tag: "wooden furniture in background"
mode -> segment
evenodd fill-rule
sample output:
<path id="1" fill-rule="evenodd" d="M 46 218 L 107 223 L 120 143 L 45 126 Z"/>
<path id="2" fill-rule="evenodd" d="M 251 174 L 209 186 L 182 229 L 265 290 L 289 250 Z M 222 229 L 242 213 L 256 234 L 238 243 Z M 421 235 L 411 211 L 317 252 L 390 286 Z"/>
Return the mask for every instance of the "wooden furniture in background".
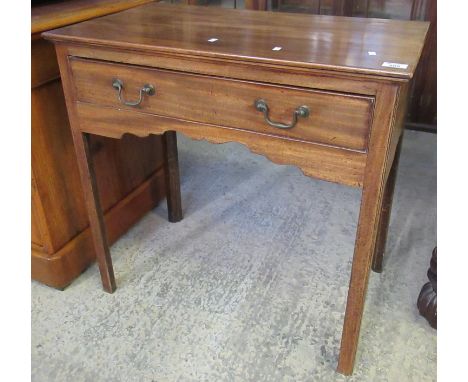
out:
<path id="1" fill-rule="evenodd" d="M 64 288 L 94 260 L 95 256 L 71 134 L 54 46 L 40 37 L 40 33 L 46 30 L 115 12 L 149 2 L 145 0 L 128 0 L 124 1 L 104 0 L 79 0 L 40 6 L 32 8 L 32 40 L 31 44 L 32 64 L 32 218 L 32 255 L 31 266 L 32 278 L 57 288 Z M 96 136 L 90 140 L 90 150 L 94 159 L 109 240 L 113 242 L 164 196 L 164 177 L 161 139 L 155 135 L 147 138 L 127 137 L 120 141 Z"/>
<path id="2" fill-rule="evenodd" d="M 430 21 L 431 25 L 428 32 L 427 39 L 409 96 L 409 102 L 407 113 L 406 126 L 412 129 L 435 132 L 437 128 L 437 0 L 432 0 L 270 0 L 270 8 L 279 11 L 343 16 L 362 17 L 408 20 L 421 20 Z M 267 10 L 267 0 L 245 0 L 245 8 L 255 10 Z"/>
<path id="3" fill-rule="evenodd" d="M 373 258 L 383 255 L 376 243 L 388 224 L 383 207 L 390 200 L 393 191 L 392 178 L 406 109 L 408 86 L 418 63 L 429 23 L 286 14 L 153 3 L 116 14 L 43 34 L 55 42 L 88 210 L 104 288 L 113 293 L 115 285 L 100 203 L 97 197 L 99 176 L 95 173 L 87 142 L 92 134 L 118 138 L 128 133 L 140 136 L 163 134 L 167 148 L 172 147 L 170 166 L 177 167 L 176 146 L 168 141 L 177 130 L 195 139 L 205 139 L 213 143 L 238 142 L 278 163 L 296 165 L 308 176 L 362 188 L 362 198 L 343 331 L 338 371 L 349 375 L 353 370 L 368 280 Z M 177 171 L 168 171 L 171 198 L 180 198 Z M 382 66 L 387 62 L 408 64 L 399 68 Z M 379 47 L 385 47 L 377 57 L 366 53 Z"/>
<path id="4" fill-rule="evenodd" d="M 430 267 L 427 272 L 427 274 L 429 281 L 422 288 L 417 301 L 417 306 L 420 313 L 429 323 L 434 329 L 437 329 L 437 247 L 435 247 L 433 251 L 430 263 Z"/>

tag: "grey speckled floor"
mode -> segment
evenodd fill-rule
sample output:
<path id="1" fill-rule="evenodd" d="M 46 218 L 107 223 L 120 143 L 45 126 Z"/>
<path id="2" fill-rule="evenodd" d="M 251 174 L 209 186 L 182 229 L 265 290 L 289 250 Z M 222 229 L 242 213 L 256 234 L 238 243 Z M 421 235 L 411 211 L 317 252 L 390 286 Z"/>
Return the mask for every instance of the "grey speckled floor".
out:
<path id="1" fill-rule="evenodd" d="M 431 251 L 436 242 L 436 135 L 408 131 L 405 137 L 388 242 L 384 273 L 371 275 L 355 372 L 350 379 L 335 373 L 343 320 L 360 197 L 360 190 L 304 177 L 297 168 L 275 165 L 237 144 L 216 145 L 179 138 L 183 199 L 185 219 L 177 224 L 167 223 L 165 202 L 147 215 L 112 247 L 118 290 L 112 295 L 102 292 L 97 266 L 93 266 L 63 292 L 32 282 L 32 381 L 214 381 L 432 381 L 436 374 L 436 334 L 418 314 L 415 303 L 426 274 Z"/>

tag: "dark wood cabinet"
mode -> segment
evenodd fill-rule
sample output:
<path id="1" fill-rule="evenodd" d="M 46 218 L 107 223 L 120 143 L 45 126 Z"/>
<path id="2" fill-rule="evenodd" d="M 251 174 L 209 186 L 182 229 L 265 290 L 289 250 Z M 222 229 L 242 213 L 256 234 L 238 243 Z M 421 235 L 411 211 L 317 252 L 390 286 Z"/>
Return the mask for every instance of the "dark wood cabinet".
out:
<path id="1" fill-rule="evenodd" d="M 87 19 L 129 8 L 149 1 L 77 0 L 32 7 L 32 39 L 31 43 L 32 65 L 31 71 L 32 143 L 32 215 L 31 230 L 32 252 L 31 266 L 32 278 L 58 288 L 63 288 L 82 272 L 95 258 L 85 205 L 64 98 L 54 46 L 40 37 L 41 32 Z M 154 136 L 143 138 L 127 135 L 122 141 L 97 136 L 92 138 L 90 147 L 98 176 L 101 202 L 103 206 L 109 239 L 112 243 L 144 214 L 155 206 L 164 195 L 164 179 L 161 138 Z"/>

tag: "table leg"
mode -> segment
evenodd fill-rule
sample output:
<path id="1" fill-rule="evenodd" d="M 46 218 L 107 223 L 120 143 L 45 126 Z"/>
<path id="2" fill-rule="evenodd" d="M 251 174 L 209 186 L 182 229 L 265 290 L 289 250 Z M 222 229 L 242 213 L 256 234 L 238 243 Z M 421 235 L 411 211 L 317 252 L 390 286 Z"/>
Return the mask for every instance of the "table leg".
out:
<path id="1" fill-rule="evenodd" d="M 393 198 L 400 155 L 403 133 L 400 137 L 395 154 L 393 163 L 387 180 L 383 197 L 383 200 L 376 242 L 372 265 L 372 270 L 381 274 L 382 270 L 383 258 L 385 250 L 390 219 Z"/>
<path id="2" fill-rule="evenodd" d="M 100 203 L 95 174 L 89 147 L 89 133 L 74 132 L 73 135 L 74 144 L 81 176 L 81 180 L 84 193 L 86 206 L 95 249 L 103 287 L 106 292 L 113 293 L 116 287 L 112 263 L 107 238 L 102 209 Z"/>
<path id="3" fill-rule="evenodd" d="M 361 203 L 351 274 L 347 300 L 346 311 L 344 320 L 340 351 L 337 371 L 345 375 L 350 375 L 353 371 L 360 330 L 368 282 L 378 229 L 378 219 L 382 204 L 383 190 L 364 184 Z"/>
<path id="4" fill-rule="evenodd" d="M 180 182 L 177 145 L 177 137 L 175 131 L 168 131 L 163 134 L 163 142 L 164 156 L 165 170 L 166 192 L 167 196 L 168 218 L 169 222 L 177 222 L 183 219 L 182 211 L 180 187 Z"/>

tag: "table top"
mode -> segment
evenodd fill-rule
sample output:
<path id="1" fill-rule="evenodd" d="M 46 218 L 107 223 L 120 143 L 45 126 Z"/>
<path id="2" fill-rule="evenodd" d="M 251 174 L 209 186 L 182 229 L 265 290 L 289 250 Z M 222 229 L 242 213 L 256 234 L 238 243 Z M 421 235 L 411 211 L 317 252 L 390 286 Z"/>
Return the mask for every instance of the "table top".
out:
<path id="1" fill-rule="evenodd" d="M 33 34 L 79 22 L 92 18 L 101 16 L 112 13 L 118 12 L 123 10 L 150 2 L 151 0 L 69 0 L 65 1 L 56 1 L 32 6 L 31 11 L 31 33 Z"/>
<path id="2" fill-rule="evenodd" d="M 47 32 L 43 36 L 51 40 L 90 44 L 96 46 L 121 48 L 139 52 L 150 53 L 182 54 L 191 56 L 212 57 L 237 61 L 248 61 L 287 66 L 410 79 L 413 75 L 423 47 L 429 23 L 425 22 L 280 13 L 197 6 L 176 5 L 161 3 L 150 3 L 132 9 Z"/>

